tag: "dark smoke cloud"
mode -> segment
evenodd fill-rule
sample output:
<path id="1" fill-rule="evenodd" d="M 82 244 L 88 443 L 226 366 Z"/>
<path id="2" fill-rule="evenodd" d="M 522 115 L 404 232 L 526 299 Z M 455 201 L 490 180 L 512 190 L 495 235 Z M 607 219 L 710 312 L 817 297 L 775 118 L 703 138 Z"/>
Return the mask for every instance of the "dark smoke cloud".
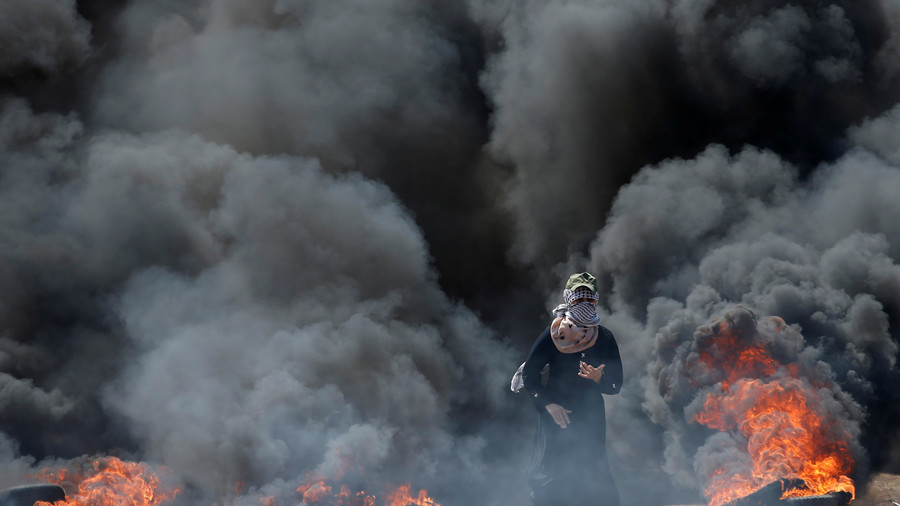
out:
<path id="1" fill-rule="evenodd" d="M 25 441 L 25 455 L 99 451 L 118 443 L 146 458 L 167 464 L 190 489 L 186 502 L 233 496 L 237 482 L 288 498 L 309 472 L 337 478 L 341 464 L 365 471 L 365 488 L 413 481 L 443 492 L 445 497 L 479 493 L 497 473 L 489 471 L 497 443 L 486 439 L 485 419 L 509 417 L 509 400 L 502 388 L 516 359 L 468 309 L 451 301 L 440 291 L 420 229 L 386 186 L 357 174 L 329 175 L 316 160 L 283 155 L 255 157 L 177 130 L 139 136 L 114 132 L 86 135 L 76 118 L 32 113 L 22 101 L 10 101 L 4 109 L 5 159 L 32 170 L 5 173 L 11 213 L 6 213 L 7 309 L 3 383 L 4 428 Z M 458 478 L 483 485 L 459 491 Z M 65 390 L 35 387 L 28 376 Z M 94 433 L 70 443 L 82 430 Z M 11 448 L 11 462 L 23 462 Z"/>
<path id="2" fill-rule="evenodd" d="M 4 425 L 22 425 L 26 426 L 34 419 L 58 421 L 72 409 L 72 401 L 64 396 L 59 390 L 45 391 L 35 387 L 31 381 L 16 378 L 8 374 L 1 374 L 0 379 L 0 408 L 4 412 L 3 421 Z"/>
<path id="3" fill-rule="evenodd" d="M 897 470 L 900 441 L 895 425 L 900 297 L 898 179 L 900 4 L 893 2 L 651 1 L 627 2 L 471 0 L 467 2 L 220 0 L 209 2 L 4 2 L 0 13 L 0 325 L 0 469 L 4 486 L 16 484 L 37 466 L 105 452 L 165 464 L 186 487 L 181 503 L 257 504 L 266 495 L 290 504 L 307 473 L 335 476 L 366 489 L 411 481 L 445 504 L 523 504 L 523 476 L 533 412 L 505 386 L 571 270 L 589 269 L 601 277 L 604 317 L 619 339 L 627 378 L 622 394 L 609 399 L 611 457 L 626 505 L 697 501 L 698 472 L 740 449 L 716 436 L 711 443 L 683 415 L 695 398 L 685 386 L 684 361 L 697 329 L 739 304 L 784 319 L 791 329 L 768 342 L 835 385 L 833 400 L 856 426 L 860 479 L 868 468 Z"/>
<path id="4" fill-rule="evenodd" d="M 254 154 L 281 153 L 318 158 L 328 172 L 353 171 L 386 182 L 412 212 L 431 246 L 430 254 L 443 274 L 440 283 L 455 296 L 479 299 L 495 285 L 521 285 L 505 265 L 505 252 L 511 240 L 500 205 L 503 171 L 481 153 L 487 137 L 487 109 L 477 78 L 483 64 L 479 32 L 461 7 L 451 3 L 380 0 L 363 2 L 131 2 L 118 19 L 121 49 L 101 71 L 96 87 L 88 93 L 95 106 L 89 113 L 92 122 L 136 132 L 177 127 Z"/>
<path id="5" fill-rule="evenodd" d="M 448 431 L 448 412 L 461 406 L 488 411 L 504 403 L 497 392 L 479 400 L 466 392 L 503 383 L 504 371 L 487 371 L 479 356 L 509 361 L 503 348 L 463 308 L 456 308 L 436 289 L 420 232 L 385 187 L 357 176 L 331 177 L 314 162 L 284 157 L 257 160 L 217 145 L 194 144 L 191 151 L 208 153 L 223 172 L 217 207 L 197 218 L 223 244 L 222 259 L 193 278 L 154 268 L 134 276 L 123 289 L 117 312 L 143 356 L 105 401 L 124 416 L 153 455 L 202 488 L 223 495 L 241 480 L 260 485 L 281 477 L 297 478 L 318 467 L 332 477 L 336 448 L 363 469 L 384 469 L 383 482 L 403 476 L 429 478 L 456 459 L 478 459 L 478 435 L 460 438 Z M 165 141 L 127 154 L 139 175 L 154 151 L 171 152 L 176 147 Z M 145 177 L 164 173 L 155 159 Z"/>
<path id="6" fill-rule="evenodd" d="M 894 18 L 884 14 L 897 10 L 893 2 L 798 2 L 787 6 L 773 1 L 682 1 L 674 2 L 599 2 L 577 1 L 533 2 L 471 2 L 473 14 L 499 42 L 497 51 L 489 60 L 483 83 L 495 108 L 490 151 L 515 167 L 507 204 L 517 223 L 516 259 L 550 265 L 572 250 L 583 251 L 595 230 L 601 227 L 617 189 L 643 166 L 673 157 L 692 158 L 713 142 L 738 152 L 747 144 L 773 151 L 798 167 L 804 178 L 821 162 L 837 159 L 847 148 L 846 129 L 891 107 L 898 97 L 896 53 L 898 28 Z M 576 198 L 568 197 L 573 188 L 591 188 Z"/>
<path id="7" fill-rule="evenodd" d="M 507 8 L 510 12 L 499 22 L 505 48 L 491 60 L 483 80 L 495 108 L 490 149 L 497 157 L 514 165 L 515 172 L 506 202 L 516 219 L 517 233 L 514 255 L 519 261 L 549 260 L 585 244 L 585 232 L 597 229 L 615 190 L 639 164 L 649 161 L 640 154 L 635 159 L 625 153 L 638 147 L 634 143 L 650 134 L 651 122 L 642 119 L 655 116 L 667 96 L 661 64 L 664 29 L 659 23 L 659 8 L 648 2 L 598 4 L 590 2 L 517 2 Z M 475 9 L 490 23 L 500 7 L 496 3 Z M 592 188 L 576 198 L 570 197 L 574 188 Z"/>
<path id="8" fill-rule="evenodd" d="M 867 411 L 861 440 L 876 468 L 892 461 L 897 438 L 885 420 L 894 417 L 898 318 L 895 290 L 898 232 L 893 220 L 896 171 L 894 106 L 898 97 L 896 53 L 897 29 L 894 2 L 846 3 L 678 2 L 660 5 L 573 2 L 543 3 L 478 2 L 473 12 L 502 42 L 490 63 L 485 83 L 496 108 L 491 150 L 515 166 L 515 189 L 507 203 L 517 220 L 518 257 L 539 263 L 575 248 L 556 275 L 586 267 L 603 275 L 611 328 L 637 342 L 624 343 L 626 371 L 641 373 L 655 360 L 666 362 L 670 350 L 690 341 L 694 330 L 736 303 L 744 303 L 765 315 L 779 315 L 798 325 L 813 354 L 833 371 L 842 390 Z M 661 414 L 655 399 L 665 387 L 653 368 L 643 380 L 646 390 L 627 388 L 610 402 L 613 425 L 623 432 L 611 444 L 638 469 L 648 460 L 662 461 L 679 482 L 696 483 L 691 462 L 700 443 L 694 430 Z M 600 227 L 587 260 L 581 258 L 579 239 Z M 658 435 L 642 419 L 643 411 L 667 429 Z M 654 159 L 658 164 L 640 171 L 623 187 L 620 180 Z M 618 107 L 631 111 L 624 126 L 612 109 Z M 665 83 L 657 94 L 645 92 L 648 83 Z M 604 198 L 604 184 L 614 189 L 616 200 Z M 860 459 L 861 475 L 869 463 Z"/>
<path id="9" fill-rule="evenodd" d="M 181 127 L 247 151 L 319 154 L 351 166 L 362 162 L 354 160 L 353 129 L 370 130 L 364 123 L 376 121 L 387 127 L 387 114 L 398 128 L 413 129 L 444 120 L 452 114 L 453 92 L 433 85 L 457 56 L 454 46 L 428 28 L 420 8 L 411 3 L 386 0 L 349 7 L 344 2 L 217 2 L 206 6 L 191 1 L 176 8 L 151 2 L 136 2 L 123 12 L 120 23 L 126 34 L 122 43 L 129 50 L 109 65 L 97 98 L 99 119 L 107 123 L 134 130 Z"/>
<path id="10" fill-rule="evenodd" d="M 38 71 L 46 74 L 50 74 L 76 66 L 83 62 L 91 52 L 90 41 L 91 37 L 90 26 L 77 12 L 75 2 L 71 0 L 58 1 L 54 0 L 9 0 L 0 5 L 0 70 L 0 78 L 27 71 Z"/>
<path id="11" fill-rule="evenodd" d="M 673 161 L 644 170 L 619 192 L 608 223 L 594 241 L 589 267 L 607 277 L 610 307 L 635 319 L 646 315 L 647 326 L 641 333 L 630 332 L 654 346 L 651 355 L 631 355 L 634 369 L 648 368 L 643 392 L 623 401 L 642 405 L 652 420 L 665 428 L 658 453 L 668 471 L 682 484 L 696 483 L 697 476 L 689 470 L 719 465 L 710 451 L 720 446 L 697 425 L 690 423 L 690 407 L 700 395 L 687 353 L 698 345 L 697 329 L 738 303 L 754 308 L 760 315 L 778 315 L 791 324 L 786 334 L 773 336 L 770 342 L 787 348 L 776 354 L 804 364 L 811 377 L 834 381 L 833 392 L 853 415 L 842 416 L 845 429 L 856 437 L 857 478 L 864 478 L 869 466 L 896 465 L 892 454 L 899 436 L 887 420 L 896 416 L 896 396 L 898 345 L 898 242 L 900 231 L 891 217 L 900 211 L 893 196 L 900 183 L 900 171 L 872 153 L 857 148 L 834 163 L 820 168 L 808 182 L 800 182 L 797 169 L 772 153 L 749 148 L 733 156 L 715 145 L 694 159 Z M 892 112 L 855 130 L 857 138 L 870 138 L 891 125 Z M 628 432 L 632 424 L 620 419 L 621 430 Z"/>

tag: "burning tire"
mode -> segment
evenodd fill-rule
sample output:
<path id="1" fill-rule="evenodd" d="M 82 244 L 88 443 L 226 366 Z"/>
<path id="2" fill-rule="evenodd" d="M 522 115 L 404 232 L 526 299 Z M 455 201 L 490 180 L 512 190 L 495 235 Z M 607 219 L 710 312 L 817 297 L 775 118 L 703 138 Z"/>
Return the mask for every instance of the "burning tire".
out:
<path id="1" fill-rule="evenodd" d="M 819 496 L 802 497 L 787 499 L 782 501 L 784 504 L 794 506 L 846 506 L 852 498 L 851 494 L 844 492 L 837 492 L 825 495 Z"/>
<path id="2" fill-rule="evenodd" d="M 37 501 L 44 501 L 51 502 L 65 500 L 66 496 L 64 491 L 61 487 L 54 485 L 33 485 L 13 488 L 0 492 L 0 506 L 32 506 Z"/>
<path id="3" fill-rule="evenodd" d="M 848 492 L 834 492 L 822 495 L 807 496 L 786 498 L 782 499 L 782 494 L 786 491 L 806 488 L 803 481 L 798 479 L 784 479 L 773 482 L 745 497 L 729 503 L 725 506 L 848 506 L 853 496 Z"/>

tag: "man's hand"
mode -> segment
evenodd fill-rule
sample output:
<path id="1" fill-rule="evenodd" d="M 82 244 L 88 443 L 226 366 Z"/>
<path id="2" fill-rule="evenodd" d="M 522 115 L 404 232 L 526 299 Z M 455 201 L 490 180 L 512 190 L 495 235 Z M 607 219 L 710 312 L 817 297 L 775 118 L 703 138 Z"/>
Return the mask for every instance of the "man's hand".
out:
<path id="1" fill-rule="evenodd" d="M 553 403 L 550 403 L 545 406 L 545 408 L 552 417 L 557 424 L 563 429 L 570 423 L 569 419 L 568 414 L 572 412 L 571 410 L 568 410 L 557 404 Z"/>
<path id="2" fill-rule="evenodd" d="M 578 374 L 579 377 L 590 379 L 599 384 L 600 381 L 603 375 L 603 371 L 605 367 L 605 364 L 601 364 L 599 367 L 595 367 L 582 361 L 580 364 L 580 370 Z"/>

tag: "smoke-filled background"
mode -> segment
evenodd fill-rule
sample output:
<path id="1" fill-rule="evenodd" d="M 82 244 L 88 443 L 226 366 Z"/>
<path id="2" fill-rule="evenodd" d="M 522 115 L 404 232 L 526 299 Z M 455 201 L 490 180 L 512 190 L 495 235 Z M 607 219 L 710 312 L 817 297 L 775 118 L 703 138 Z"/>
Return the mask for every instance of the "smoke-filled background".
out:
<path id="1" fill-rule="evenodd" d="M 779 315 L 802 340 L 791 348 L 833 383 L 856 436 L 859 485 L 871 471 L 900 471 L 898 343 L 900 314 L 900 1 L 644 0 L 130 0 L 4 0 L 0 8 L 0 487 L 18 484 L 40 467 L 100 453 L 165 465 L 183 487 L 180 504 L 252 504 L 262 494 L 297 503 L 296 487 L 309 475 L 340 476 L 369 491 L 410 481 L 443 505 L 521 505 L 534 413 L 527 399 L 508 392 L 509 377 L 545 324 L 568 273 L 587 269 L 601 278 L 601 310 L 621 349 L 627 379 L 622 394 L 608 399 L 610 457 L 625 505 L 698 501 L 699 448 L 708 432 L 683 414 L 691 399 L 679 394 L 676 350 L 690 348 L 695 329 L 740 303 L 763 315 Z"/>

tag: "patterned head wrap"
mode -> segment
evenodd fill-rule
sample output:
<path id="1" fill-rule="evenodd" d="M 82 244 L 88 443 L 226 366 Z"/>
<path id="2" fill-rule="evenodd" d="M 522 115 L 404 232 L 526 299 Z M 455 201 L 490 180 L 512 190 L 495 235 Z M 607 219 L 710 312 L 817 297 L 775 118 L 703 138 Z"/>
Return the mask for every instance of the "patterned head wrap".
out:
<path id="1" fill-rule="evenodd" d="M 565 289 L 563 294 L 566 304 L 572 304 L 576 299 L 587 298 L 592 300 L 596 303 L 599 302 L 599 298 L 598 293 L 585 286 L 579 286 L 574 289 Z"/>
<path id="2" fill-rule="evenodd" d="M 563 293 L 565 304 L 561 304 L 554 309 L 553 313 L 555 317 L 567 318 L 579 326 L 585 326 L 594 327 L 598 326 L 600 322 L 600 318 L 596 313 L 596 304 L 599 300 L 598 293 L 583 285 L 570 289 L 565 289 Z M 584 298 L 590 299 L 591 302 L 584 301 L 575 303 L 575 301 Z"/>

